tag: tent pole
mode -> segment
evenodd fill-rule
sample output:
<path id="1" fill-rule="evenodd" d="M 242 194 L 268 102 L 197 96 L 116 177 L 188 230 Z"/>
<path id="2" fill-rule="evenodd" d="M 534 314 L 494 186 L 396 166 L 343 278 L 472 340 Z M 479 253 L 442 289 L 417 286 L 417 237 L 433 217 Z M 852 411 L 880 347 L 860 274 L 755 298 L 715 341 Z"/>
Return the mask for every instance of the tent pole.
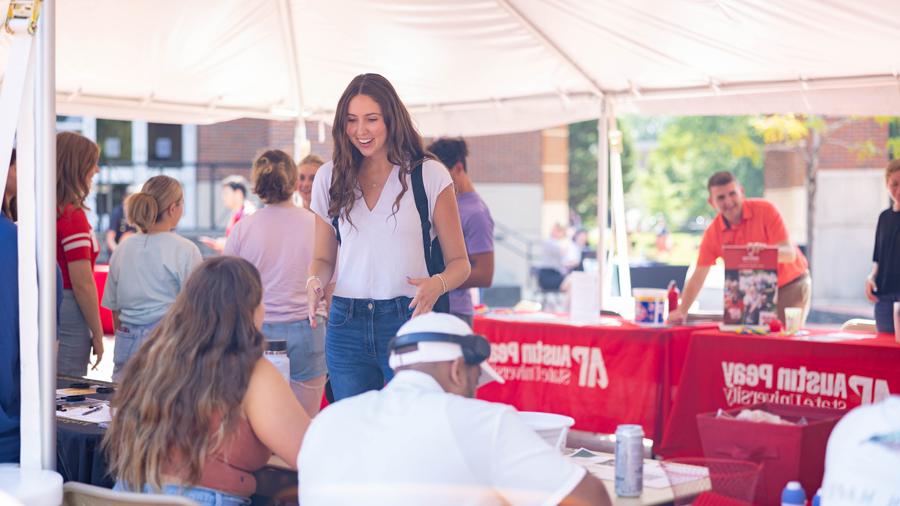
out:
<path id="1" fill-rule="evenodd" d="M 41 459 L 43 469 L 54 470 L 56 465 L 56 431 L 55 398 L 57 364 L 55 351 L 56 331 L 56 222 L 56 134 L 55 81 L 55 0 L 43 0 L 37 34 L 35 80 L 35 107 L 36 157 L 35 161 L 37 226 L 39 295 L 39 328 L 40 400 L 42 452 Z"/>
<path id="2" fill-rule="evenodd" d="M 610 181 L 613 227 L 615 232 L 616 263 L 618 267 L 618 280 L 620 297 L 629 297 L 631 292 L 630 268 L 628 258 L 628 249 L 624 199 L 624 188 L 621 158 L 623 148 L 622 135 L 617 127 L 615 113 L 612 107 L 610 107 L 608 117 L 610 156 Z"/>
<path id="3" fill-rule="evenodd" d="M 608 198 L 609 193 L 608 178 L 609 148 L 607 130 L 608 121 L 607 116 L 610 104 L 608 99 L 604 97 L 601 101 L 601 116 L 597 122 L 598 139 L 597 162 L 597 170 L 598 174 L 597 181 L 597 218 L 598 234 L 597 251 L 598 273 L 598 308 L 604 309 L 604 300 L 608 285 L 606 260 L 607 242 L 607 219 L 609 203 Z"/>

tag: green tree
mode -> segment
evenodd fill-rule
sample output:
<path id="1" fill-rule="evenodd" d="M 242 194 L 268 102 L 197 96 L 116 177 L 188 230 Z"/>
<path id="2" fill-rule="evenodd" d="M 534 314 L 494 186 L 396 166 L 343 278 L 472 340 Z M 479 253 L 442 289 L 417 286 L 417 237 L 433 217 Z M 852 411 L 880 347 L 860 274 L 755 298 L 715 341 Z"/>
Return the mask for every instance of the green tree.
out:
<path id="1" fill-rule="evenodd" d="M 725 170 L 733 172 L 743 185 L 748 196 L 761 196 L 763 189 L 763 139 L 751 122 L 755 118 L 744 116 L 690 116 L 673 118 L 664 127 L 658 138 L 658 145 L 649 155 L 646 170 L 640 173 L 635 191 L 646 213 L 653 215 L 660 214 L 670 223 L 677 227 L 686 225 L 697 217 L 712 218 L 715 212 L 707 203 L 708 192 L 706 186 L 707 179 L 713 172 Z"/>
<path id="2" fill-rule="evenodd" d="M 596 225 L 597 217 L 597 158 L 598 148 L 597 141 L 598 133 L 596 120 L 591 120 L 569 125 L 569 206 L 579 215 L 586 226 L 591 227 Z M 622 166 L 624 191 L 628 192 L 634 181 L 633 143 L 631 137 L 630 129 L 624 126 L 621 119 L 617 121 L 623 136 Z"/>

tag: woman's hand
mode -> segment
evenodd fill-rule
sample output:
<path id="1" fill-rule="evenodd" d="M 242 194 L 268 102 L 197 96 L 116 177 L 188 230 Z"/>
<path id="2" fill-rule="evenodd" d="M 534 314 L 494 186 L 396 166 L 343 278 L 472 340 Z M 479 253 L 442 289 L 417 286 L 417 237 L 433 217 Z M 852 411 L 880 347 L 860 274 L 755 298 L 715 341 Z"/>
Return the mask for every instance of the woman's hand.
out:
<path id="1" fill-rule="evenodd" d="M 321 280 L 316 276 L 310 276 L 307 280 L 306 286 L 308 301 L 308 318 L 312 329 L 317 328 L 317 321 L 316 317 L 320 307 L 323 302 L 324 292 Z"/>
<path id="2" fill-rule="evenodd" d="M 104 353 L 103 336 L 103 332 L 92 331 L 92 350 L 94 355 L 96 356 L 96 360 L 93 364 L 91 369 L 96 370 L 102 359 Z"/>
<path id="3" fill-rule="evenodd" d="M 865 287 L 865 293 L 868 300 L 872 302 L 878 302 L 878 297 L 874 294 L 878 289 L 874 280 L 871 276 L 866 278 Z"/>
<path id="4" fill-rule="evenodd" d="M 407 278 L 409 284 L 417 287 L 417 291 L 415 296 L 408 307 L 414 310 L 413 317 L 432 311 L 433 307 L 437 300 L 444 292 L 445 283 L 436 275 L 428 278 Z"/>

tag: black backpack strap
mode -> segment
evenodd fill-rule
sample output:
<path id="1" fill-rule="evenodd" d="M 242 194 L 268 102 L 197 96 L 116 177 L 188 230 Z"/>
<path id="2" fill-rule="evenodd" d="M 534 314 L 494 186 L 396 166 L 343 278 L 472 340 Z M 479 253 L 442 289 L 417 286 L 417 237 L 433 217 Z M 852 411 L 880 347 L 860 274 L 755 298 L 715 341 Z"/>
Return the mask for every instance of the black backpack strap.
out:
<path id="1" fill-rule="evenodd" d="M 445 267 L 442 251 L 438 238 L 431 241 L 428 197 L 425 190 L 423 178 L 423 161 L 419 161 L 411 172 L 412 186 L 414 198 L 421 222 L 424 253 L 427 268 L 430 276 L 443 272 Z M 450 313 L 449 292 L 445 292 L 438 298 L 433 307 L 433 312 Z"/>
<path id="2" fill-rule="evenodd" d="M 339 227 L 339 220 L 337 216 L 333 216 L 335 217 L 332 217 L 332 225 L 335 231 L 337 242 L 340 247 L 341 244 L 341 237 Z"/>
<path id="3" fill-rule="evenodd" d="M 430 233 L 431 225 L 429 217 L 429 211 L 428 200 L 424 185 L 422 161 L 421 160 L 411 172 L 412 188 L 416 207 L 419 214 L 422 232 L 425 257 L 429 275 L 433 275 L 437 272 L 432 272 L 433 267 L 431 259 L 431 238 Z"/>

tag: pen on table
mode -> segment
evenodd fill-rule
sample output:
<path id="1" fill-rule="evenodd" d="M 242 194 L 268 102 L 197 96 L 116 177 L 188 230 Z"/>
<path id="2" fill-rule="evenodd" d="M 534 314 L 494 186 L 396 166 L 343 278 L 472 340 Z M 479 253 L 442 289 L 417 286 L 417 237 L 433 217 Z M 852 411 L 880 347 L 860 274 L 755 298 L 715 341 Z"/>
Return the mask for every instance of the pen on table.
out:
<path id="1" fill-rule="evenodd" d="M 99 411 L 103 406 L 102 404 L 94 407 L 82 413 L 82 416 L 90 414 Z"/>

